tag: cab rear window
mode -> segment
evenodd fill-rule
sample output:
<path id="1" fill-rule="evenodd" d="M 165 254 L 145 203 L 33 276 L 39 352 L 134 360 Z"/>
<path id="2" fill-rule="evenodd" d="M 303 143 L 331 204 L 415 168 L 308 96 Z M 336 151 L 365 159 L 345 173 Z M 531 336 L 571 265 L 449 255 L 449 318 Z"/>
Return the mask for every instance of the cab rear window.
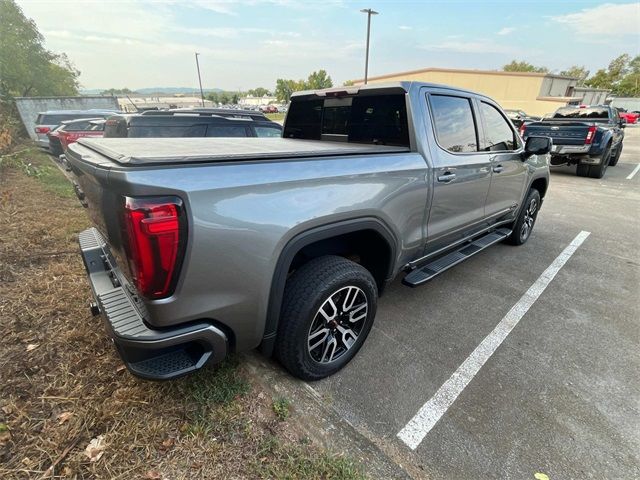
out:
<path id="1" fill-rule="evenodd" d="M 552 118 L 563 119 L 609 119 L 609 111 L 607 108 L 597 107 L 589 107 L 587 108 L 559 108 L 554 114 Z"/>
<path id="2" fill-rule="evenodd" d="M 399 146 L 409 146 L 409 137 L 405 94 L 387 94 L 385 95 L 362 95 L 326 98 L 294 99 L 288 112 L 283 137 L 290 138 L 349 142 Z"/>

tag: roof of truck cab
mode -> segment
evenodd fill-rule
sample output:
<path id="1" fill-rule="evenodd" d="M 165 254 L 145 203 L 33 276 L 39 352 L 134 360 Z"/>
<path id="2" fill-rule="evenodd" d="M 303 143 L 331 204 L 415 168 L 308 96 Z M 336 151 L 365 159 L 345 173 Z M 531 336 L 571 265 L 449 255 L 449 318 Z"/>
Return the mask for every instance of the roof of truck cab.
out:
<path id="1" fill-rule="evenodd" d="M 473 95 L 490 98 L 481 93 L 472 91 L 449 85 L 426 82 L 414 81 L 391 81 L 389 82 L 371 83 L 364 85 L 342 86 L 318 90 L 305 90 L 292 93 L 291 97 L 292 99 L 300 97 L 316 96 L 329 97 L 338 93 L 346 92 L 346 95 L 356 95 L 360 93 L 373 93 L 377 91 L 394 90 L 408 92 L 412 89 L 424 87 L 434 89 L 444 89 L 454 91 L 462 92 L 469 95 Z"/>
<path id="2" fill-rule="evenodd" d="M 410 148 L 399 146 L 389 146 L 328 141 L 274 138 L 181 138 L 84 138 L 79 140 L 79 144 L 104 156 L 120 164 L 133 166 L 174 163 L 280 159 L 305 157 L 408 152 Z"/>

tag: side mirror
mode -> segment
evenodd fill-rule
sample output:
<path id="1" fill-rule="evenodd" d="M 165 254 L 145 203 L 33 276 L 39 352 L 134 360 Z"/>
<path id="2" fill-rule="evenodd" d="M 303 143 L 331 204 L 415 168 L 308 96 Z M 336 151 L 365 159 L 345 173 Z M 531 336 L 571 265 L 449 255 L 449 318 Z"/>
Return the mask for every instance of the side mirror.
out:
<path id="1" fill-rule="evenodd" d="M 543 155 L 547 154 L 551 152 L 553 146 L 553 142 L 550 137 L 538 136 L 531 136 L 526 139 L 525 148 L 523 156 L 523 160 L 528 158 L 533 155 Z"/>
<path id="2" fill-rule="evenodd" d="M 626 128 L 627 120 L 626 118 L 620 118 L 620 127 L 622 128 Z"/>

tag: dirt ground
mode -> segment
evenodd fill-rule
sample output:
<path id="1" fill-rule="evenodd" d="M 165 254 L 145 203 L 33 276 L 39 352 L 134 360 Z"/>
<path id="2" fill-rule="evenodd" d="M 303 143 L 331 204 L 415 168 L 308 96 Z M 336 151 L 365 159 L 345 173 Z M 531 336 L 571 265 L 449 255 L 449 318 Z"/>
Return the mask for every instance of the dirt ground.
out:
<path id="1" fill-rule="evenodd" d="M 0 159 L 0 479 L 62 478 L 130 479 L 257 478 L 309 479 L 318 478 L 364 478 L 363 466 L 351 459 L 319 449 L 295 427 L 303 420 L 286 398 L 273 398 L 258 386 L 233 358 L 218 367 L 206 369 L 193 376 L 167 383 L 154 383 L 137 379 L 124 369 L 99 319 L 89 315 L 90 292 L 77 247 L 77 234 L 90 224 L 66 179 L 47 155 L 37 148 L 23 145 L 13 154 Z"/>

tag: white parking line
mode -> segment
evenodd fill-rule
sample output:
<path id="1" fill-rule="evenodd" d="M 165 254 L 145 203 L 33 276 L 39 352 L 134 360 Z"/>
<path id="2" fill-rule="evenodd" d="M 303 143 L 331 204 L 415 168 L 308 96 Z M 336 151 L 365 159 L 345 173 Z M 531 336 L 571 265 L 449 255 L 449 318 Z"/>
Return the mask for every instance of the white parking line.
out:
<path id="1" fill-rule="evenodd" d="M 640 169 L 640 164 L 638 164 L 634 169 L 626 178 L 626 179 L 630 180 L 631 179 L 637 174 Z"/>
<path id="2" fill-rule="evenodd" d="M 490 334 L 482 341 L 453 374 L 438 390 L 432 398 L 428 400 L 396 436 L 414 451 L 418 447 L 424 438 L 451 406 L 459 395 L 524 316 L 532 305 L 540 296 L 559 271 L 591 233 L 583 230 L 573 240 L 540 276 L 520 299 L 503 318 Z"/>

